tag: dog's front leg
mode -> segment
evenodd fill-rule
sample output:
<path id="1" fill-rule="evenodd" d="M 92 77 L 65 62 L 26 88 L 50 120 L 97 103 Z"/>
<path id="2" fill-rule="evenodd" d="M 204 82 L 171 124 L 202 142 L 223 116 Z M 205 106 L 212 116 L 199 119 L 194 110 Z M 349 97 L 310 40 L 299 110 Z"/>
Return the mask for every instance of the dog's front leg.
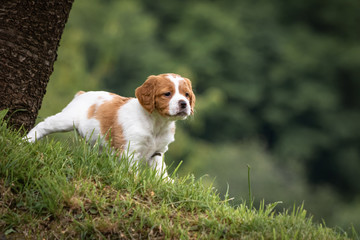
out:
<path id="1" fill-rule="evenodd" d="M 149 161 L 149 165 L 154 169 L 156 170 L 157 174 L 157 175 L 162 176 L 165 178 L 169 178 L 168 173 L 167 175 L 166 165 L 163 159 L 164 157 L 164 153 L 156 152 L 151 158 Z"/>

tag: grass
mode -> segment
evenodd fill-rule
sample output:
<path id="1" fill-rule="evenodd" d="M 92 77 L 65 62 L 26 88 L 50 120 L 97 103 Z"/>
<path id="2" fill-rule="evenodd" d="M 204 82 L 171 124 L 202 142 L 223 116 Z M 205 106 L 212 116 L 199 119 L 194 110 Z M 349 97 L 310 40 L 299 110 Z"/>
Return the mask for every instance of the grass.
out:
<path id="1" fill-rule="evenodd" d="M 302 206 L 280 212 L 274 212 L 277 203 L 267 205 L 261 204 L 257 210 L 250 204 L 244 203 L 235 207 L 231 205 L 227 196 L 222 201 L 215 189 L 203 186 L 201 179 L 197 180 L 191 175 L 180 177 L 173 174 L 173 184 L 156 176 L 154 171 L 144 166 L 134 169 L 130 167 L 125 157 L 121 161 L 106 148 L 99 154 L 99 146 L 91 147 L 76 136 L 66 143 L 45 139 L 34 144 L 22 141 L 21 135 L 8 129 L 5 121 L 1 121 L 4 115 L 4 110 L 0 116 L 0 239 L 71 239 L 75 238 L 88 239 L 255 239 L 349 239 L 346 233 L 336 231 L 321 224 L 314 224 Z"/>

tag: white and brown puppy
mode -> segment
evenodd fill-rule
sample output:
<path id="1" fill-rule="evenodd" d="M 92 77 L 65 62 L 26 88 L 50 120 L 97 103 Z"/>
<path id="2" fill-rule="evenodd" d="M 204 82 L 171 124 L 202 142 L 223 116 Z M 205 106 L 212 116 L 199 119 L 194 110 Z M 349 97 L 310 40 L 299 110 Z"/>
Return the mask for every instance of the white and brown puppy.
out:
<path id="1" fill-rule="evenodd" d="M 168 145 L 174 141 L 175 125 L 175 120 L 185 119 L 194 112 L 195 99 L 190 80 L 179 75 L 171 73 L 148 77 L 144 84 L 137 88 L 135 92 L 136 98 L 129 98 L 103 91 L 78 92 L 70 103 L 59 113 L 49 117 L 35 126 L 26 136 L 29 142 L 33 142 L 51 133 L 57 132 L 70 131 L 75 127 L 79 134 L 92 144 L 100 137 L 106 140 L 111 139 L 111 146 L 123 152 L 129 150 L 129 153 L 134 155 L 133 161 L 137 162 L 143 159 L 161 174 L 165 166 L 163 162 L 163 155 L 168 149 Z M 102 144 L 105 144 L 109 141 L 103 141 Z"/>

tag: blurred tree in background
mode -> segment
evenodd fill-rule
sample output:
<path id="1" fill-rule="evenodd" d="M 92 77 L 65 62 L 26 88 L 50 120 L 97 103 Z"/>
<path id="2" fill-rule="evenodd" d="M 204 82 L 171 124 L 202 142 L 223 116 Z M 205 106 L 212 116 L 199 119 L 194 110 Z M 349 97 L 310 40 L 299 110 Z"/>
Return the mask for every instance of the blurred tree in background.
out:
<path id="1" fill-rule="evenodd" d="M 192 172 L 199 177 L 208 173 L 210 182 L 216 177 L 214 184 L 221 194 L 225 194 L 228 182 L 230 195 L 236 197 L 235 202 L 247 197 L 247 164 L 251 164 L 253 190 L 256 200 L 283 201 L 284 208 L 305 201 L 305 206 L 318 219 L 324 218 L 328 224 L 360 226 L 360 184 L 358 174 L 360 170 L 360 27 L 360 2 L 355 0 L 337 1 L 303 1 L 297 0 L 281 1 L 249 0 L 237 1 L 174 1 L 166 3 L 159 0 L 148 1 L 142 0 L 124 1 L 76 0 L 59 49 L 58 58 L 39 117 L 45 117 L 60 111 L 78 90 L 104 89 L 126 96 L 134 96 L 134 89 L 142 83 L 148 75 L 169 72 L 176 72 L 192 79 L 197 96 L 197 112 L 192 119 L 179 123 L 175 141 L 167 155 L 167 163 L 176 165 L 183 159 L 182 172 Z"/>

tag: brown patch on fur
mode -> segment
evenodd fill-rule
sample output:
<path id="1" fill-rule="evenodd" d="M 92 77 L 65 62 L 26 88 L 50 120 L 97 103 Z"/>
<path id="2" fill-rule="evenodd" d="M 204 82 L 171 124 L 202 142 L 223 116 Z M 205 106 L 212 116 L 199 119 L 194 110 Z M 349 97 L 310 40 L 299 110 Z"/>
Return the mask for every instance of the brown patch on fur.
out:
<path id="1" fill-rule="evenodd" d="M 75 98 L 76 97 L 85 93 L 85 91 L 79 91 L 75 94 Z"/>
<path id="2" fill-rule="evenodd" d="M 147 78 L 147 79 L 142 85 L 135 90 L 135 94 L 137 99 L 144 109 L 145 109 L 150 113 L 154 112 L 155 106 L 155 89 L 157 80 L 157 76 L 152 75 Z"/>
<path id="3" fill-rule="evenodd" d="M 161 115 L 165 116 L 169 116 L 169 102 L 172 96 L 175 92 L 175 88 L 173 83 L 167 78 L 167 74 L 161 74 L 156 76 L 154 75 L 149 76 L 147 80 L 141 86 L 136 89 L 135 94 L 141 105 L 150 113 L 151 113 L 156 109 Z M 169 96 L 163 95 L 168 92 L 172 94 Z"/>
<path id="4" fill-rule="evenodd" d="M 96 108 L 96 104 L 95 104 L 91 106 L 90 107 L 88 111 L 88 116 L 87 116 L 89 119 L 94 117 L 95 116 Z"/>
<path id="5" fill-rule="evenodd" d="M 175 93 L 175 86 L 173 82 L 167 78 L 167 74 L 160 74 L 162 75 L 158 75 L 158 81 L 156 89 L 155 102 L 155 107 L 159 114 L 163 116 L 169 116 L 169 102 Z M 165 93 L 167 93 L 170 92 L 170 96 L 165 96 Z"/>
<path id="6" fill-rule="evenodd" d="M 102 135 L 105 135 L 105 139 L 108 140 L 111 138 L 111 146 L 122 151 L 124 149 L 126 142 L 123 136 L 123 132 L 122 127 L 118 122 L 118 114 L 117 112 L 121 106 L 125 104 L 130 98 L 126 98 L 112 93 L 113 98 L 109 101 L 107 101 L 98 106 L 95 104 L 90 107 L 88 113 L 88 118 L 96 118 L 100 123 L 100 128 Z"/>
<path id="7" fill-rule="evenodd" d="M 179 86 L 179 91 L 182 95 L 186 96 L 186 92 L 187 93 L 190 95 L 187 97 L 190 103 L 191 109 L 191 114 L 195 113 L 194 112 L 194 110 L 196 99 L 195 94 L 193 92 L 191 82 L 189 79 L 185 78 L 184 77 L 184 81 L 180 81 Z"/>

